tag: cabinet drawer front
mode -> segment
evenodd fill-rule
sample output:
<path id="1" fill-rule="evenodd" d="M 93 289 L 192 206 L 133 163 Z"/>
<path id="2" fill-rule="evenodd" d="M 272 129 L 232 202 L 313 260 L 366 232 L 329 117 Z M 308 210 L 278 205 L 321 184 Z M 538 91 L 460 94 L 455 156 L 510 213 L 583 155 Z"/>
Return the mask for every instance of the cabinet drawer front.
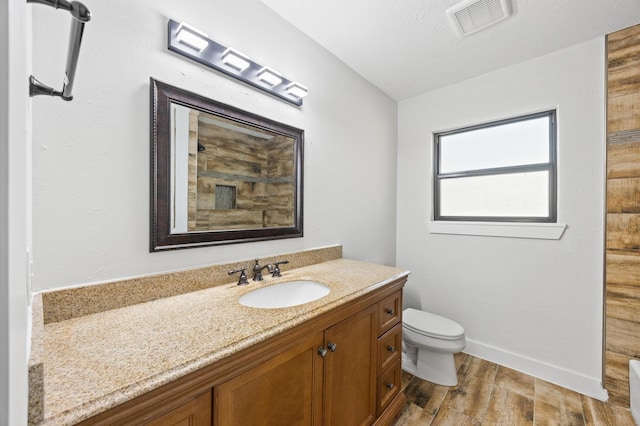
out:
<path id="1" fill-rule="evenodd" d="M 400 360 L 397 360 L 390 369 L 385 372 L 378 380 L 377 385 L 377 414 L 380 415 L 398 393 L 400 391 L 401 383 L 401 367 Z"/>
<path id="2" fill-rule="evenodd" d="M 394 327 L 378 339 L 378 375 L 382 374 L 391 365 L 401 357 L 402 345 L 402 325 L 397 323 Z"/>
<path id="3" fill-rule="evenodd" d="M 402 309 L 402 291 L 395 293 L 379 302 L 378 307 L 379 331 L 378 335 L 381 335 L 390 329 L 401 321 Z"/>

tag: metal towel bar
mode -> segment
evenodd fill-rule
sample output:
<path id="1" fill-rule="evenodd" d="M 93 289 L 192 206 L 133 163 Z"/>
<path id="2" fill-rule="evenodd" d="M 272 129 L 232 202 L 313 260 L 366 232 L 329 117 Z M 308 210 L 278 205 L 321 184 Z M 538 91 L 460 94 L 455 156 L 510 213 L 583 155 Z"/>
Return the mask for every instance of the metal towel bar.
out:
<path id="1" fill-rule="evenodd" d="M 63 9 L 69 11 L 73 18 L 72 21 L 70 34 L 66 68 L 62 91 L 57 91 L 52 88 L 41 83 L 32 74 L 29 79 L 29 96 L 43 95 L 58 96 L 67 101 L 73 100 L 72 92 L 81 42 L 85 23 L 89 21 L 91 17 L 90 12 L 85 5 L 77 1 L 55 0 L 27 0 L 27 3 L 34 3 L 46 5 L 59 9 Z"/>

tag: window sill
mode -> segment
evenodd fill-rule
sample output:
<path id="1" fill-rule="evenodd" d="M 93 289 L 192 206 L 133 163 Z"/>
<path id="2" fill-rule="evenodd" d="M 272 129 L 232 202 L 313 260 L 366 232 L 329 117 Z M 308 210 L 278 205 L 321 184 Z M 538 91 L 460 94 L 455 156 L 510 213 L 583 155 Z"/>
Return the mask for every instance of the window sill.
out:
<path id="1" fill-rule="evenodd" d="M 427 225 L 429 233 L 436 234 L 470 235 L 477 236 L 490 236 L 495 237 L 520 238 L 559 240 L 566 228 L 566 224 L 548 223 L 483 222 L 463 222 L 429 221 Z"/>

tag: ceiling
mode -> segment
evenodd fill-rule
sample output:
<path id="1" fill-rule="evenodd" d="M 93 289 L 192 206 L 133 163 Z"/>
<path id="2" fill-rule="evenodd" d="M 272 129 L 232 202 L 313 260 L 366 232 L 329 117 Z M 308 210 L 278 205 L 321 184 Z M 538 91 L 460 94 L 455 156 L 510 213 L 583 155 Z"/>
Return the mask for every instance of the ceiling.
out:
<path id="1" fill-rule="evenodd" d="M 511 0 L 512 15 L 497 24 L 465 37 L 460 37 L 450 24 L 446 10 L 462 0 L 263 0 L 261 1 L 301 31 L 306 34 L 392 98 L 399 101 L 503 67 L 536 57 L 640 23 L 640 0 Z"/>

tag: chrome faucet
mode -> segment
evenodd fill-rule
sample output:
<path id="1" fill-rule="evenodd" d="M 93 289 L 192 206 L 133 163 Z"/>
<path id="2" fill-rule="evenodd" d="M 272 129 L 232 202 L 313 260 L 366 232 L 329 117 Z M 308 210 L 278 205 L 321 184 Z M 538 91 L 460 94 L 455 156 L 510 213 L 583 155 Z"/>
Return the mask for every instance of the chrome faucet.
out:
<path id="1" fill-rule="evenodd" d="M 253 271 L 254 275 L 253 277 L 253 281 L 263 281 L 262 270 L 267 269 L 270 273 L 273 272 L 272 265 L 269 264 L 264 266 L 260 266 L 259 263 L 259 259 L 255 258 L 255 264 L 253 267 Z"/>

